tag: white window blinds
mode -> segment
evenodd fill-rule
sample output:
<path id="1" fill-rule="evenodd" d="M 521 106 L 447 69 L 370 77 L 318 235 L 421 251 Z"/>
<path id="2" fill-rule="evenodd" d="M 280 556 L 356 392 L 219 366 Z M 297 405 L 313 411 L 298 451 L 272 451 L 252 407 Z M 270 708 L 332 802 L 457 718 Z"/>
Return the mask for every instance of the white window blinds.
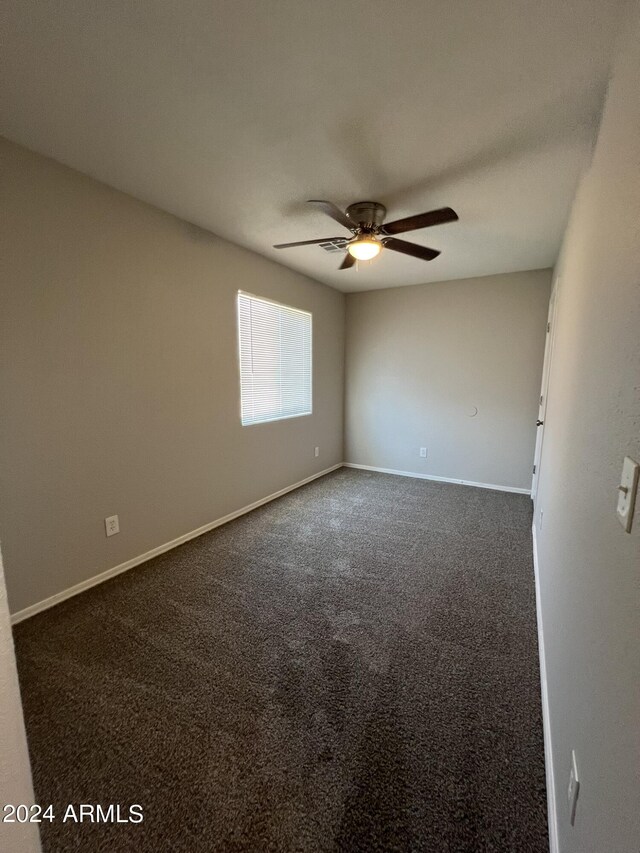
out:
<path id="1" fill-rule="evenodd" d="M 312 410 L 312 367 L 311 358 L 312 314 L 241 292 L 238 292 L 238 323 L 241 393 L 241 422 L 245 425 L 310 414 Z"/>

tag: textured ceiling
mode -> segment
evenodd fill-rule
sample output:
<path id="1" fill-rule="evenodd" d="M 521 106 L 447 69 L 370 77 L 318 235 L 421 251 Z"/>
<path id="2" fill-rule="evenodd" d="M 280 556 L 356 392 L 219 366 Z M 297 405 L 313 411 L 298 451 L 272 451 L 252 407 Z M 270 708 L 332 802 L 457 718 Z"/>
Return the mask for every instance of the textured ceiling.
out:
<path id="1" fill-rule="evenodd" d="M 619 5 L 611 0 L 489 0 L 481 2 L 319 0 L 227 0 L 223 3 L 199 0 L 8 0 L 3 9 L 3 133 L 8 137 L 279 262 L 343 290 L 361 290 L 543 267 L 554 263 L 579 172 L 587 162 L 601 106 Z M 429 264 L 388 251 L 357 270 L 336 272 L 340 257 L 313 246 L 277 252 L 271 243 L 343 234 L 341 227 L 303 203 L 308 198 L 328 198 L 343 206 L 364 198 L 385 203 L 391 219 L 445 205 L 456 208 L 461 221 L 405 236 L 443 251 Z"/>

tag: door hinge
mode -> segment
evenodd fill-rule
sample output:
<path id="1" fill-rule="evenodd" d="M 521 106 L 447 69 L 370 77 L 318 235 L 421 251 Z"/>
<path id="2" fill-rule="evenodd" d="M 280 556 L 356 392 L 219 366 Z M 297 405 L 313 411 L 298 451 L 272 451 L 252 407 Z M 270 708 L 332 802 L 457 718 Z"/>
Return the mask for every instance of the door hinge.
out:
<path id="1" fill-rule="evenodd" d="M 549 321 L 547 324 L 547 333 L 549 333 L 550 332 L 551 324 Z"/>
<path id="2" fill-rule="evenodd" d="M 536 472 L 536 465 L 534 465 L 533 468 L 533 474 L 537 473 Z"/>

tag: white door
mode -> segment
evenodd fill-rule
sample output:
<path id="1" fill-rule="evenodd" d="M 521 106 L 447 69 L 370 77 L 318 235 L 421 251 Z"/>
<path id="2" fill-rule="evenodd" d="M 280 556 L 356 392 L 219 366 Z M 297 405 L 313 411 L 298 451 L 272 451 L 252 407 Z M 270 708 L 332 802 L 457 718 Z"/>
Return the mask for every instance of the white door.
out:
<path id="1" fill-rule="evenodd" d="M 536 426 L 537 430 L 534 457 L 533 474 L 531 490 L 531 497 L 535 504 L 540 468 L 540 463 L 544 433 L 544 425 L 546 413 L 549 379 L 555 327 L 554 322 L 559 280 L 555 280 L 553 285 L 549 305 L 544 355 L 541 389 Z"/>

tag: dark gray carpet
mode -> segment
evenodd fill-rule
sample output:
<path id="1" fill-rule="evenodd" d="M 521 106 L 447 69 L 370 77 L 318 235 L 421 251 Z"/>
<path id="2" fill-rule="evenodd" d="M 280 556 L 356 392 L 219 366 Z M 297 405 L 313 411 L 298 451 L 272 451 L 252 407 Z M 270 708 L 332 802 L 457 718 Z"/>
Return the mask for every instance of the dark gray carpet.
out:
<path id="1" fill-rule="evenodd" d="M 42 824 L 45 851 L 335 851 L 427 851 L 431 853 L 540 852 L 548 850 L 529 497 L 343 469 L 17 626 L 15 633 L 37 799 L 63 813 L 66 803 L 143 804 L 145 821 L 140 825 Z"/>

